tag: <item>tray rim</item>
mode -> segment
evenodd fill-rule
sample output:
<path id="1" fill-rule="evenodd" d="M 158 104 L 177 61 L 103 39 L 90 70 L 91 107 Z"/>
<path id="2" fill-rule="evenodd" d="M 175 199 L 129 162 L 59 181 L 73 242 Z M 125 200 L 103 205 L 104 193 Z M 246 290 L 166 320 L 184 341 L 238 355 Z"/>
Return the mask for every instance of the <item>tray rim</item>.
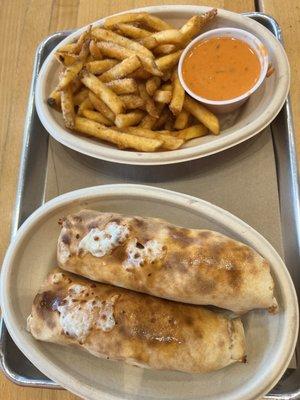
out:
<path id="1" fill-rule="evenodd" d="M 291 169 L 291 178 L 292 192 L 294 197 L 292 203 L 294 215 L 300 216 L 299 196 L 298 173 L 297 159 L 295 149 L 294 132 L 291 107 L 289 97 L 281 110 L 286 111 L 287 116 L 289 153 L 288 152 L 289 160 L 288 164 Z M 26 168 L 26 150 L 30 136 L 29 134 L 28 127 L 30 124 L 30 120 L 34 107 L 32 93 L 36 77 L 33 73 L 33 78 L 30 91 L 27 113 L 25 121 L 23 148 L 21 154 L 21 163 L 16 198 L 15 211 L 12 226 L 12 239 L 17 229 L 20 221 L 20 207 L 24 188 L 22 184 L 23 179 Z M 5 338 L 5 324 L 0 322 L 0 364 L 5 375 L 13 382 L 20 385 L 46 388 L 61 389 L 61 387 L 51 381 L 35 379 L 28 379 L 14 373 L 6 365 L 2 349 Z M 250 12 L 242 14 L 248 17 L 253 18 L 257 17 L 271 25 L 278 40 L 282 41 L 281 31 L 279 26 L 273 17 L 261 12 Z M 37 49 L 33 72 L 36 73 L 41 57 L 41 52 L 45 45 L 55 37 L 64 36 L 73 31 L 60 31 L 49 36 L 41 42 Z M 267 398 L 278 399 L 293 399 L 300 398 L 300 387 L 296 391 L 279 394 L 271 394 L 266 396 Z M 295 224 L 298 245 L 300 242 L 300 226 Z"/>

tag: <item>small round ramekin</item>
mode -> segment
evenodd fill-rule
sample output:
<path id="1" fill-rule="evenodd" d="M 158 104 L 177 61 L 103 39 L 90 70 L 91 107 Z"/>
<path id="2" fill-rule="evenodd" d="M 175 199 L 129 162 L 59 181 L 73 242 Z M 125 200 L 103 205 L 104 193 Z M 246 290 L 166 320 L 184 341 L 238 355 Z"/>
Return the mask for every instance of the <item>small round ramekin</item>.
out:
<path id="1" fill-rule="evenodd" d="M 260 86 L 265 79 L 268 68 L 269 62 L 267 49 L 259 39 L 249 32 L 241 29 L 233 28 L 220 28 L 211 30 L 204 33 L 195 38 L 184 50 L 180 58 L 178 66 L 178 72 L 180 81 L 186 92 L 192 97 L 207 106 L 211 110 L 217 113 L 225 113 L 233 111 L 240 107 Z M 210 100 L 202 97 L 194 93 L 187 85 L 184 80 L 182 73 L 182 68 L 185 58 L 189 52 L 197 43 L 213 37 L 230 37 L 238 39 L 247 43 L 251 47 L 258 57 L 261 67 L 259 78 L 252 88 L 240 96 L 226 100 Z"/>

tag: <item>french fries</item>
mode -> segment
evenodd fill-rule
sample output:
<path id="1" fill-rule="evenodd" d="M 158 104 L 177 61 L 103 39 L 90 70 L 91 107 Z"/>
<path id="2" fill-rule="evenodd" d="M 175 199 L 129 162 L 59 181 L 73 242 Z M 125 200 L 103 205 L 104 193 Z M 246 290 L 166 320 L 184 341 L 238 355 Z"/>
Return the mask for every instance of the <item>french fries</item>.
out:
<path id="1" fill-rule="evenodd" d="M 124 94 L 129 94 L 136 93 L 138 90 L 137 84 L 135 80 L 131 78 L 123 78 L 125 79 L 120 79 L 112 81 L 106 83 L 106 86 L 112 89 L 115 93 L 119 95 Z"/>
<path id="2" fill-rule="evenodd" d="M 72 129 L 74 128 L 75 120 L 75 115 L 73 99 L 72 88 L 70 83 L 69 86 L 65 88 L 61 91 L 61 107 L 64 121 L 67 128 Z"/>
<path id="3" fill-rule="evenodd" d="M 141 62 L 137 56 L 132 56 L 124 60 L 107 71 L 102 74 L 99 78 L 102 82 L 108 82 L 113 80 L 120 79 L 125 77 L 129 74 L 137 69 L 141 66 Z"/>
<path id="4" fill-rule="evenodd" d="M 129 24 L 120 23 L 114 25 L 113 28 L 120 32 L 127 37 L 134 39 L 138 39 L 136 40 L 142 39 L 151 35 L 151 31 L 150 33 L 149 31 Z"/>
<path id="5" fill-rule="evenodd" d="M 114 130 L 96 122 L 86 118 L 76 117 L 75 120 L 75 131 L 77 131 L 92 137 L 106 141 L 117 145 L 121 149 L 126 149 L 128 148 L 143 152 L 150 152 L 155 151 L 163 145 L 163 140 L 152 139 L 129 134 L 121 132 L 117 132 Z"/>
<path id="6" fill-rule="evenodd" d="M 82 112 L 82 116 L 99 123 L 108 126 L 112 126 L 113 124 L 114 123 L 100 113 L 99 112 L 88 109 L 84 109 Z"/>
<path id="7" fill-rule="evenodd" d="M 157 90 L 154 94 L 153 98 L 154 100 L 155 101 L 161 103 L 169 104 L 172 98 L 172 92 L 168 90 Z"/>
<path id="8" fill-rule="evenodd" d="M 160 140 L 163 142 L 161 146 L 162 149 L 169 150 L 174 150 L 179 148 L 184 142 L 183 138 L 179 138 L 172 136 L 171 131 L 168 135 L 167 133 L 162 134 L 148 129 L 138 127 L 128 127 L 130 128 L 125 128 L 125 132 L 128 132 L 133 134 L 137 136 L 140 136 L 148 138 Z"/>
<path id="9" fill-rule="evenodd" d="M 185 110 L 189 112 L 211 131 L 213 134 L 217 135 L 220 133 L 220 129 L 219 122 L 216 116 L 202 105 L 198 102 L 191 98 L 190 96 L 186 95 L 185 98 L 183 106 L 184 106 Z"/>
<path id="10" fill-rule="evenodd" d="M 156 91 L 159 87 L 161 83 L 161 79 L 160 78 L 155 76 L 147 80 L 146 85 L 146 89 L 149 95 L 149 96 L 153 96 Z"/>
<path id="11" fill-rule="evenodd" d="M 121 114 L 117 115 L 115 121 L 115 125 L 119 128 L 129 127 L 132 126 L 136 125 L 140 122 L 144 115 L 144 112 L 142 111 L 136 110 L 138 111 L 133 111 L 129 113 L 125 114 Z"/>
<path id="12" fill-rule="evenodd" d="M 81 75 L 81 80 L 83 84 L 87 87 L 98 97 L 116 114 L 121 114 L 124 110 L 124 105 L 117 95 L 109 88 L 97 78 L 97 77 L 86 70 L 82 70 Z"/>
<path id="13" fill-rule="evenodd" d="M 171 112 L 175 115 L 178 115 L 181 111 L 182 110 L 185 96 L 185 92 L 179 80 L 178 73 L 179 72 L 175 71 L 172 78 L 172 83 L 173 87 L 172 94 L 172 99 L 170 104 L 170 108 Z"/>
<path id="14" fill-rule="evenodd" d="M 119 61 L 112 59 L 106 59 L 104 60 L 99 60 L 93 61 L 86 63 L 85 67 L 86 67 L 88 71 L 96 75 L 99 75 L 107 71 L 112 68 L 119 63 L 117 62 Z"/>
<path id="15" fill-rule="evenodd" d="M 139 93 L 141 98 L 144 100 L 145 104 L 146 111 L 150 114 L 149 115 L 155 118 L 159 118 L 159 114 L 155 104 L 153 100 L 149 95 L 147 91 L 144 83 L 140 83 L 138 86 Z"/>
<path id="16" fill-rule="evenodd" d="M 190 113 L 184 109 L 183 108 L 177 116 L 174 124 L 174 128 L 177 130 L 181 130 L 187 127 L 189 119 Z"/>
<path id="17" fill-rule="evenodd" d="M 115 119 L 115 115 L 107 105 L 93 93 L 94 92 L 89 91 L 89 99 L 91 102 L 95 110 L 96 110 L 102 114 L 102 115 L 106 116 L 109 120 L 114 121 Z"/>
<path id="18" fill-rule="evenodd" d="M 220 130 L 219 122 L 216 116 L 202 105 L 185 94 L 178 77 L 177 68 L 178 62 L 183 49 L 192 38 L 199 33 L 204 26 L 216 16 L 217 10 L 213 9 L 205 13 L 193 16 L 182 27 L 177 29 L 156 16 L 145 13 L 126 13 L 107 18 L 103 27 L 89 27 L 75 42 L 63 46 L 56 51 L 55 57 L 62 66 L 63 70 L 59 75 L 57 85 L 47 99 L 49 105 L 62 114 L 65 126 L 73 131 L 110 143 L 121 149 L 130 149 L 141 152 L 168 151 L 179 149 L 186 141 L 212 133 L 219 134 Z"/>

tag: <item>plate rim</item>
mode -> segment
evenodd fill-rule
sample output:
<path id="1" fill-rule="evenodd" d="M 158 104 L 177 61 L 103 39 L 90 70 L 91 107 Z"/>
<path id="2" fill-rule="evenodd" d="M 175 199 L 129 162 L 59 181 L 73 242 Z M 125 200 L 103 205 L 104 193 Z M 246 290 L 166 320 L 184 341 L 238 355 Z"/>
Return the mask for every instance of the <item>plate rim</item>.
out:
<path id="1" fill-rule="evenodd" d="M 245 126 L 232 133 L 218 142 L 214 140 L 211 143 L 201 144 L 187 148 L 164 152 L 149 153 L 121 150 L 114 148 L 103 147 L 101 143 L 87 141 L 86 137 L 76 136 L 66 129 L 61 127 L 52 117 L 48 106 L 46 102 L 43 98 L 43 94 L 47 73 L 54 61 L 53 53 L 62 45 L 66 44 L 86 29 L 90 24 L 75 31 L 56 46 L 50 53 L 45 60 L 42 66 L 37 79 L 35 91 L 35 104 L 38 115 L 46 131 L 58 141 L 64 145 L 78 152 L 95 158 L 117 163 L 135 165 L 162 165 L 179 163 L 208 156 L 225 150 L 251 138 L 262 131 L 266 126 L 270 124 L 280 111 L 288 95 L 290 84 L 290 67 L 286 53 L 282 45 L 272 34 L 269 30 L 257 22 L 243 15 L 222 9 L 218 8 L 218 14 L 232 20 L 247 21 L 247 26 L 253 26 L 266 37 L 266 41 L 271 41 L 280 55 L 279 59 L 282 63 L 283 74 L 276 89 L 276 95 L 273 96 L 268 107 L 263 110 L 259 117 Z M 147 12 L 156 14 L 168 10 L 178 13 L 189 12 L 197 14 L 201 11 L 207 11 L 213 7 L 189 5 L 164 5 L 162 6 L 151 6 L 127 10 L 113 15 L 123 14 L 129 12 Z M 102 24 L 105 18 L 90 23 L 94 25 Z M 239 134 L 239 139 L 235 139 L 238 132 Z"/>
<path id="2" fill-rule="evenodd" d="M 10 245 L 5 256 L 1 273 L 1 303 L 4 319 L 9 332 L 17 345 L 31 362 L 50 378 L 77 395 L 87 398 L 94 399 L 100 392 L 76 379 L 63 369 L 47 359 L 41 350 L 29 344 L 20 325 L 9 308 L 10 298 L 6 294 L 9 290 L 10 276 L 12 272 L 14 258 L 17 254 L 20 246 L 27 235 L 36 224 L 52 212 L 77 200 L 81 202 L 88 199 L 97 198 L 104 198 L 112 195 L 119 197 L 126 193 L 131 197 L 141 196 L 149 199 L 166 200 L 179 206 L 188 207 L 197 212 L 217 220 L 242 236 L 247 235 L 247 241 L 255 242 L 257 251 L 264 247 L 264 253 L 268 252 L 268 258 L 271 264 L 276 266 L 276 273 L 280 274 L 287 287 L 283 292 L 287 300 L 288 308 L 285 312 L 285 317 L 289 323 L 293 322 L 291 330 L 286 329 L 284 337 L 289 345 L 289 351 L 285 353 L 285 357 L 278 353 L 273 362 L 277 360 L 276 368 L 261 375 L 268 375 L 268 384 L 261 388 L 259 392 L 244 394 L 240 388 L 234 398 L 230 393 L 222 399 L 253 399 L 265 394 L 278 382 L 288 365 L 293 355 L 297 339 L 299 322 L 297 295 L 290 275 L 284 263 L 274 248 L 264 237 L 242 220 L 225 210 L 211 203 L 186 194 L 152 186 L 131 184 L 112 184 L 110 185 L 103 185 L 80 189 L 61 195 L 49 201 L 39 208 L 23 223 Z M 101 391 L 102 398 L 106 400 L 120 400 L 120 396 Z"/>

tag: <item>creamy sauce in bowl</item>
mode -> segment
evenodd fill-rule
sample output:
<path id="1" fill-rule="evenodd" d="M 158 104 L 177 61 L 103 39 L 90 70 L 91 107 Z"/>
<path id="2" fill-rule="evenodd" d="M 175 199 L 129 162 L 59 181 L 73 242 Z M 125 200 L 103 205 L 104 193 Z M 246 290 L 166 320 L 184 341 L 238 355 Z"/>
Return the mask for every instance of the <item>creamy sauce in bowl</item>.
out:
<path id="1" fill-rule="evenodd" d="M 188 52 L 182 64 L 182 75 L 185 82 L 189 89 L 197 95 L 209 100 L 219 101 L 232 99 L 240 96 L 248 92 L 257 82 L 260 76 L 261 71 L 261 67 L 259 59 L 255 51 L 244 41 L 231 37 L 213 37 L 196 43 Z"/>

